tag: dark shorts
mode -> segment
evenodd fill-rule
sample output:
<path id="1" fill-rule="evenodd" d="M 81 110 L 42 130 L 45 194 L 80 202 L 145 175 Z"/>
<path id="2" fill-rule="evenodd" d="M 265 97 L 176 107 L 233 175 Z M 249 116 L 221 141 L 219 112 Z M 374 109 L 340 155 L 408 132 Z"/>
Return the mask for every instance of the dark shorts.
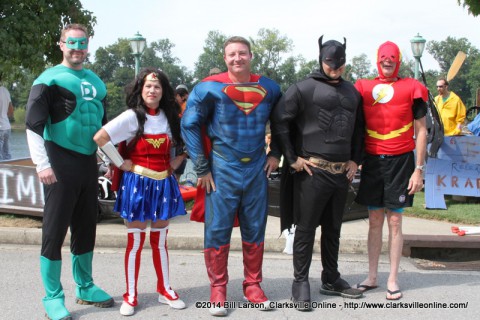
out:
<path id="1" fill-rule="evenodd" d="M 414 153 L 411 152 L 400 155 L 392 156 L 385 156 L 367 155 L 362 165 L 360 187 L 356 199 L 357 203 L 368 206 L 392 208 L 396 208 L 411 207 L 413 203 L 413 195 L 408 195 L 408 184 L 415 167 Z"/>

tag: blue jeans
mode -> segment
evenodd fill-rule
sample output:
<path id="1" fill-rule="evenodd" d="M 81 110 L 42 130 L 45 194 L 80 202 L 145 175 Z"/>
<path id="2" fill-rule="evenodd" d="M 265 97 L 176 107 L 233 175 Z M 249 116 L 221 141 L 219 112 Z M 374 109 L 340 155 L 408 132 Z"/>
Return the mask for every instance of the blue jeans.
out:
<path id="1" fill-rule="evenodd" d="M 11 159 L 11 155 L 9 149 L 9 141 L 11 133 L 11 129 L 7 129 L 9 130 L 0 130 L 0 160 L 7 160 Z"/>

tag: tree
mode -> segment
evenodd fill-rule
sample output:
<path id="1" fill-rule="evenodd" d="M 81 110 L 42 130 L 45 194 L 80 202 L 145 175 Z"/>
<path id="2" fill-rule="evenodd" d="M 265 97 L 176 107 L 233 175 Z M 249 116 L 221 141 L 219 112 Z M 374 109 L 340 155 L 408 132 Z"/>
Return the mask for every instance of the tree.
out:
<path id="1" fill-rule="evenodd" d="M 349 74 L 352 74 L 350 79 L 353 83 L 354 82 L 358 79 L 360 79 L 369 78 L 374 76 L 371 71 L 372 67 L 367 55 L 363 53 L 364 54 L 362 54 L 358 56 L 354 56 L 351 61 L 351 66 Z"/>
<path id="2" fill-rule="evenodd" d="M 134 79 L 135 70 L 135 62 L 130 45 L 129 40 L 125 38 L 119 38 L 117 42 L 104 48 L 105 47 L 99 47 L 95 53 L 95 62 L 91 65 L 91 69 L 105 82 L 113 82 L 119 86 L 124 86 Z"/>
<path id="3" fill-rule="evenodd" d="M 106 85 L 107 89 L 107 93 L 108 93 L 106 102 L 107 118 L 112 119 L 114 118 L 126 109 L 126 95 L 123 87 L 117 85 L 113 82 L 107 82 Z"/>
<path id="4" fill-rule="evenodd" d="M 95 54 L 95 64 L 85 66 L 90 68 L 99 75 L 102 80 L 106 83 L 108 92 L 108 107 L 107 112 L 109 118 L 113 118 L 125 109 L 125 95 L 124 88 L 135 78 L 135 60 L 130 45 L 129 40 L 125 38 L 119 38 L 117 42 L 104 48 L 100 47 Z M 179 58 L 172 56 L 172 49 L 175 45 L 167 39 L 161 39 L 151 43 L 145 49 L 141 57 L 141 67 L 153 67 L 161 70 L 166 73 L 173 88 L 182 83 L 190 87 L 192 84 L 192 76 L 184 66 L 179 66 Z"/>
<path id="5" fill-rule="evenodd" d="M 314 71 L 319 69 L 319 61 L 317 60 L 313 60 L 307 61 L 303 58 L 302 57 L 299 61 L 299 69 L 297 73 L 297 81 L 306 77 L 306 76 Z"/>
<path id="6" fill-rule="evenodd" d="M 93 27 L 96 23 L 96 19 L 91 12 L 83 9 L 80 0 L 25 0 L 21 1 L 3 0 L 0 9 L 0 41 L 3 45 L 0 51 L 0 72 L 6 79 L 17 80 L 22 75 L 21 68 L 30 69 L 35 75 L 43 71 L 47 63 L 56 64 L 62 60 L 62 53 L 59 49 L 57 44 L 60 38 L 61 29 L 68 23 L 80 23 L 86 25 L 91 35 L 93 35 Z"/>
<path id="7" fill-rule="evenodd" d="M 278 30 L 274 29 L 272 30 L 261 28 L 258 33 L 258 39 L 251 39 L 252 49 L 254 56 L 252 63 L 252 70 L 257 73 L 264 75 L 278 82 L 281 82 L 281 77 L 279 73 L 279 67 L 282 61 L 282 55 L 291 51 L 293 45 L 291 40 L 285 36 L 281 36 Z"/>
<path id="8" fill-rule="evenodd" d="M 219 68 L 221 70 L 225 70 L 225 63 L 223 59 L 223 46 L 228 37 L 218 31 L 210 31 L 207 36 L 203 50 L 203 53 L 199 56 L 198 60 L 195 64 L 195 68 L 193 76 L 197 81 L 202 79 L 206 77 L 211 69 L 215 67 Z"/>
<path id="9" fill-rule="evenodd" d="M 185 66 L 179 66 L 180 60 L 172 55 L 172 49 L 176 46 L 168 39 L 161 39 L 156 42 L 152 42 L 148 48 L 145 51 L 142 57 L 142 65 L 147 66 L 152 66 L 160 69 L 167 74 L 171 83 L 174 88 L 180 84 L 184 84 L 188 87 L 191 87 L 193 79 L 192 75 L 187 70 Z"/>
<path id="10" fill-rule="evenodd" d="M 21 74 L 20 78 L 22 81 L 11 83 L 4 83 L 10 92 L 13 105 L 15 109 L 25 109 L 27 104 L 31 86 L 36 77 L 29 70 L 25 69 L 20 69 Z"/>
<path id="11" fill-rule="evenodd" d="M 477 0 L 457 0 L 458 4 L 463 6 L 467 8 L 469 12 L 470 13 L 474 16 L 478 16 L 480 13 L 480 2 Z"/>
<path id="12" fill-rule="evenodd" d="M 296 67 L 297 63 L 301 57 L 288 57 L 285 62 L 278 67 L 278 75 L 281 79 L 280 83 L 281 89 L 284 93 L 287 90 L 290 85 L 298 81 L 299 80 L 297 76 Z"/>

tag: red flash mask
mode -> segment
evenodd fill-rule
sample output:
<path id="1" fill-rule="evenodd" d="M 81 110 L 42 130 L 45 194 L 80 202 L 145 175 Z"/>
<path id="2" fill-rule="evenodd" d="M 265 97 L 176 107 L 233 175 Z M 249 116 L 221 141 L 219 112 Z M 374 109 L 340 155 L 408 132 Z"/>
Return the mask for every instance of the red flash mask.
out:
<path id="1" fill-rule="evenodd" d="M 397 45 L 392 42 L 388 41 L 380 45 L 377 52 L 377 66 L 380 78 L 386 78 L 383 74 L 381 69 L 380 62 L 387 60 L 387 59 L 395 63 L 397 63 L 392 77 L 397 77 L 400 66 L 401 60 L 401 54 L 399 49 Z"/>

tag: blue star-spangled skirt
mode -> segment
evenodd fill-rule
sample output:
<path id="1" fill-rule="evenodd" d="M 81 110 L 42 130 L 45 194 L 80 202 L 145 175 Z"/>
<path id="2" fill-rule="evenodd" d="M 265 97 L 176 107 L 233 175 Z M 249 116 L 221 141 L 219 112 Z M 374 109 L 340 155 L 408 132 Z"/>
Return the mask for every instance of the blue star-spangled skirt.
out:
<path id="1" fill-rule="evenodd" d="M 176 179 L 171 175 L 165 179 L 161 180 L 156 180 L 130 172 L 124 172 L 120 186 L 117 195 L 117 199 L 114 208 L 114 212 L 119 212 L 120 216 L 129 222 L 136 221 L 144 222 L 148 220 L 154 222 L 158 220 L 167 220 L 173 217 L 186 214 L 185 205 Z"/>

